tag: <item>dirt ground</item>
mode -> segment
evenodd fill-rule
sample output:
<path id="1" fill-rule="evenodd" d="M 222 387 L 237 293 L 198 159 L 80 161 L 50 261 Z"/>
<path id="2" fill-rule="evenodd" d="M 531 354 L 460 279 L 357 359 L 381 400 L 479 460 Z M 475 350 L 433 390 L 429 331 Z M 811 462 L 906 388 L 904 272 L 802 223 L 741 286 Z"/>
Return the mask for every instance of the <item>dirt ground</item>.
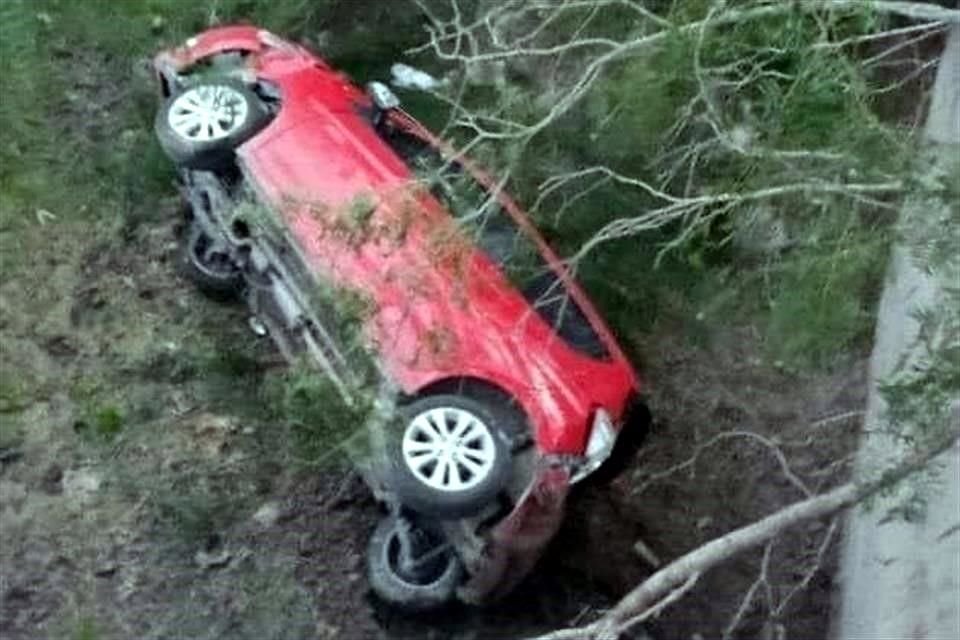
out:
<path id="1" fill-rule="evenodd" d="M 4 377 L 30 383 L 18 405 L 9 398 L 2 417 L 20 424 L 19 437 L 0 450 L 0 635 L 6 640 L 53 638 L 379 638 L 491 639 L 520 637 L 593 617 L 652 570 L 633 545 L 641 539 L 663 562 L 804 495 L 786 477 L 771 449 L 753 436 L 729 435 L 702 449 L 697 462 L 662 478 L 658 473 L 688 460 L 697 448 L 725 431 L 753 431 L 780 447 L 794 473 L 816 492 L 839 481 L 855 439 L 864 395 L 863 362 L 825 377 L 803 379 L 761 361 L 756 340 L 746 329 L 715 336 L 712 349 L 693 347 L 667 332 L 638 337 L 655 425 L 645 447 L 626 474 L 608 487 L 584 487 L 573 495 L 566 525 L 534 575 L 506 604 L 486 611 L 460 609 L 416 620 L 379 609 L 369 598 L 362 554 L 378 510 L 356 477 L 334 468 L 294 472 L 279 468 L 265 451 L 275 440 L 274 426 L 230 414 L 211 392 L 213 383 L 191 370 L 191 336 L 206 335 L 214 346 L 250 342 L 241 310 L 206 302 L 173 272 L 175 202 L 171 199 L 127 240 L 90 246 L 65 240 L 58 260 L 41 262 L 0 284 L 0 322 Z M 808 585 L 771 623 L 767 615 L 806 574 L 828 529 L 828 523 L 814 523 L 776 542 L 769 557 L 767 578 L 732 638 L 824 638 L 834 590 L 835 546 L 830 547 Z M 695 590 L 649 627 L 656 638 L 720 638 L 760 570 L 763 549 L 707 574 Z M 125 421 L 119 436 L 103 441 L 91 437 L 91 402 L 106 403 L 116 391 Z M 188 506 L 196 494 L 224 507 L 225 517 L 207 504 Z M 50 241 L 48 229 L 25 235 L 25 243 Z M 270 363 L 269 348 L 253 346 L 252 353 Z M 59 227 L 51 232 L 69 238 L 77 230 Z M 775 624 L 783 624 L 786 636 L 775 635 Z"/>
<path id="2" fill-rule="evenodd" d="M 662 562 L 670 560 L 726 532 L 746 524 L 804 497 L 804 492 L 788 479 L 772 448 L 755 437 L 760 436 L 779 449 L 795 477 L 811 491 L 820 492 L 845 478 L 860 426 L 865 395 L 866 361 L 856 362 L 830 375 L 804 379 L 762 362 L 749 332 L 733 330 L 715 340 L 712 349 L 693 348 L 665 335 L 644 338 L 654 429 L 631 470 L 607 489 L 594 489 L 578 497 L 558 546 L 585 550 L 567 561 L 608 595 L 621 594 L 653 571 L 634 550 L 635 541 L 642 540 Z M 654 638 L 724 638 L 739 607 L 745 606 L 740 625 L 728 635 L 733 638 L 826 638 L 835 592 L 838 530 L 832 536 L 820 560 L 816 560 L 831 522 L 813 522 L 775 541 L 766 564 L 766 578 L 749 605 L 741 605 L 745 595 L 760 575 L 765 552 L 762 548 L 732 561 L 703 576 L 693 591 L 648 627 Z M 809 583 L 784 605 L 784 598 L 804 579 Z"/>

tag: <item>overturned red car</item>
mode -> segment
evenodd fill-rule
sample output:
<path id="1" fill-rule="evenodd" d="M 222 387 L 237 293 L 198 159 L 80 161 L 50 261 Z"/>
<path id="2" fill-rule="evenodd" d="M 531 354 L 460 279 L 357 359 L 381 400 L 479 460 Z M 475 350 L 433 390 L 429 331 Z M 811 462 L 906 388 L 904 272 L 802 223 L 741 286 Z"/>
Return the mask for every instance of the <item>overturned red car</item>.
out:
<path id="1" fill-rule="evenodd" d="M 337 307 L 328 298 L 344 291 L 363 301 L 362 339 L 373 359 L 393 417 L 363 475 L 389 511 L 371 537 L 368 558 L 370 585 L 381 598 L 404 607 L 424 609 L 455 599 L 481 604 L 506 594 L 529 570 L 560 524 L 569 487 L 610 461 L 612 451 L 628 451 L 639 439 L 639 379 L 591 302 L 499 183 L 407 115 L 386 85 L 373 82 L 365 92 L 306 49 L 251 25 L 211 29 L 154 58 L 162 100 L 155 127 L 161 146 L 178 167 L 189 212 L 181 259 L 188 275 L 209 293 L 242 297 L 252 311 L 251 326 L 258 334 L 269 335 L 286 358 L 311 362 L 350 403 L 359 385 L 348 352 L 335 331 Z"/>

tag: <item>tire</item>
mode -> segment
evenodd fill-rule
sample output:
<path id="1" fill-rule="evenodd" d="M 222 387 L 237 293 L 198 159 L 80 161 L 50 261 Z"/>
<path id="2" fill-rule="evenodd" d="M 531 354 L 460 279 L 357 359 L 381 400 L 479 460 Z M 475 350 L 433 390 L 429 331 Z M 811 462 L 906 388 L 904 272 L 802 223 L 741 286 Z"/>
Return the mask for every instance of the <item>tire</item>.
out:
<path id="1" fill-rule="evenodd" d="M 254 135 L 267 124 L 270 114 L 258 96 L 241 82 L 228 79 L 207 79 L 171 96 L 162 103 L 155 120 L 155 129 L 161 148 L 177 165 L 194 169 L 213 170 L 222 168 L 232 160 L 234 149 Z M 203 115 L 218 114 L 214 119 L 203 119 Z"/>
<path id="2" fill-rule="evenodd" d="M 212 240 L 196 221 L 190 221 L 181 241 L 178 259 L 178 265 L 180 272 L 202 292 L 212 298 L 223 301 L 235 298 L 243 288 L 244 280 L 241 272 L 233 263 L 225 244 L 211 247 Z"/>
<path id="3" fill-rule="evenodd" d="M 390 482 L 401 503 L 420 513 L 442 519 L 456 519 L 476 514 L 495 501 L 508 482 L 512 469 L 510 445 L 515 426 L 510 423 L 516 419 L 513 413 L 492 403 L 458 395 L 436 395 L 419 399 L 402 410 L 400 424 L 390 430 L 387 451 L 390 464 Z"/>
<path id="4" fill-rule="evenodd" d="M 436 530 L 405 517 L 397 517 L 392 515 L 384 518 L 379 522 L 369 541 L 367 555 L 368 578 L 371 588 L 380 599 L 393 607 L 412 612 L 420 612 L 440 608 L 455 599 L 456 591 L 464 576 L 463 566 L 451 547 Z M 404 568 L 404 539 L 409 543 L 409 558 L 415 561 L 420 560 L 420 566 Z"/>

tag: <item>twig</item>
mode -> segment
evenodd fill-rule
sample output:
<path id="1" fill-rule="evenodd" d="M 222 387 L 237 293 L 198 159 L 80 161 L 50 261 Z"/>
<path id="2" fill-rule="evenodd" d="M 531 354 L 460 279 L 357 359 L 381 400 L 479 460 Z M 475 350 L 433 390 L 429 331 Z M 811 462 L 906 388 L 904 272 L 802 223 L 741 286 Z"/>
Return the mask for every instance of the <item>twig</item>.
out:
<path id="1" fill-rule="evenodd" d="M 742 430 L 720 432 L 706 441 L 696 446 L 692 455 L 683 461 L 666 469 L 653 473 L 638 487 L 631 492 L 634 495 L 642 495 L 652 484 L 686 469 L 692 469 L 696 464 L 704 451 L 724 440 L 739 438 L 745 438 L 752 439 L 764 445 L 775 457 L 785 478 L 805 496 L 809 497 L 813 494 L 801 479 L 794 473 L 780 447 L 770 439 L 755 432 Z"/>
<path id="2" fill-rule="evenodd" d="M 817 572 L 821 568 L 823 559 L 832 542 L 840 521 L 838 517 L 834 517 L 819 547 L 815 558 L 812 564 L 805 574 L 802 580 L 792 588 L 790 592 L 785 596 L 771 613 L 772 618 L 781 618 L 788 605 L 793 598 L 807 587 Z"/>
<path id="3" fill-rule="evenodd" d="M 658 568 L 663 564 L 659 558 L 647 544 L 642 539 L 638 539 L 634 542 L 633 551 L 655 568 Z"/>
<path id="4" fill-rule="evenodd" d="M 765 546 L 759 574 L 745 594 L 735 614 L 725 629 L 722 636 L 723 640 L 728 640 L 740 625 L 743 618 L 749 610 L 752 604 L 756 594 L 760 587 L 764 586 L 767 590 L 768 602 L 770 597 L 769 588 L 768 571 L 770 558 L 773 546 L 773 541 L 769 541 Z"/>
<path id="5" fill-rule="evenodd" d="M 837 423 L 838 422 L 845 422 L 853 418 L 861 418 L 865 415 L 865 411 L 861 410 L 853 410 L 825 417 L 812 422 L 811 422 L 809 426 L 815 428 L 819 428 Z"/>

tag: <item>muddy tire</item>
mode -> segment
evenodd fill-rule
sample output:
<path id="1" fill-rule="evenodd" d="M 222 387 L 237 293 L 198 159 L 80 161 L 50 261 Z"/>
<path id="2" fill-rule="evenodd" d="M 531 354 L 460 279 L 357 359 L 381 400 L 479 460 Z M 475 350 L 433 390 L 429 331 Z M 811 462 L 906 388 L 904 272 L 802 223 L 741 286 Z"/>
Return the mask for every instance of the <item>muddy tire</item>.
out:
<path id="1" fill-rule="evenodd" d="M 515 433 L 515 414 L 494 404 L 459 395 L 436 395 L 422 398 L 403 408 L 400 423 L 389 431 L 388 454 L 391 472 L 391 487 L 403 504 L 420 513 L 441 519 L 455 519 L 477 514 L 495 501 L 510 479 L 512 466 L 510 434 Z"/>
<path id="2" fill-rule="evenodd" d="M 253 136 L 267 124 L 270 114 L 258 96 L 241 82 L 228 79 L 208 79 L 168 97 L 163 103 L 156 116 L 155 129 L 161 148 L 179 166 L 195 169 L 215 170 L 226 166 L 232 159 L 235 148 Z"/>
<path id="3" fill-rule="evenodd" d="M 404 517 L 390 515 L 379 522 L 369 541 L 367 556 L 368 579 L 373 592 L 385 603 L 400 610 L 420 612 L 439 608 L 455 600 L 456 590 L 465 575 L 462 564 L 449 545 L 437 531 Z"/>
<path id="4" fill-rule="evenodd" d="M 208 297 L 222 301 L 235 299 L 243 289 L 244 282 L 242 274 L 233 262 L 225 244 L 215 242 L 203 229 L 199 223 L 194 221 L 189 223 L 181 240 L 178 258 L 178 267 L 181 273 Z"/>

